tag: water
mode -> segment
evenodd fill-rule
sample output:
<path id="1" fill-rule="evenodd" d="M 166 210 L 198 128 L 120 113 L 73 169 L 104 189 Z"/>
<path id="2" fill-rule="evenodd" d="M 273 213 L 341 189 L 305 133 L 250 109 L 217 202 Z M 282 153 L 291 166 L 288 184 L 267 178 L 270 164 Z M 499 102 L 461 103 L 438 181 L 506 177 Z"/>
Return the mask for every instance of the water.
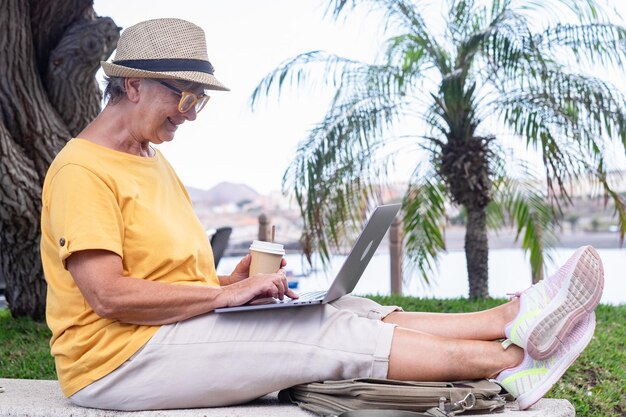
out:
<path id="1" fill-rule="evenodd" d="M 463 251 L 451 251 L 441 256 L 438 273 L 433 276 L 431 286 L 426 286 L 420 282 L 417 276 L 412 279 L 407 280 L 405 275 L 404 295 L 426 298 L 451 298 L 466 297 L 469 291 L 467 277 L 465 255 Z M 507 293 L 525 289 L 531 284 L 530 266 L 522 251 L 518 249 L 499 249 L 489 251 L 489 292 L 492 297 L 506 297 Z M 601 302 L 608 304 L 626 304 L 626 249 L 597 249 L 603 261 L 605 276 L 605 287 Z M 390 291 L 389 253 L 381 250 L 373 257 L 353 293 L 359 295 L 373 294 L 388 295 Z M 335 256 L 328 271 L 315 271 L 304 277 L 298 277 L 306 268 L 301 255 L 286 255 L 287 269 L 293 272 L 298 282 L 298 292 L 326 289 L 342 264 L 346 256 Z M 575 251 L 571 249 L 556 248 L 553 254 L 553 263 L 549 264 L 549 271 L 554 271 Z M 240 258 L 236 257 L 224 257 L 218 266 L 218 274 L 229 274 Z"/>

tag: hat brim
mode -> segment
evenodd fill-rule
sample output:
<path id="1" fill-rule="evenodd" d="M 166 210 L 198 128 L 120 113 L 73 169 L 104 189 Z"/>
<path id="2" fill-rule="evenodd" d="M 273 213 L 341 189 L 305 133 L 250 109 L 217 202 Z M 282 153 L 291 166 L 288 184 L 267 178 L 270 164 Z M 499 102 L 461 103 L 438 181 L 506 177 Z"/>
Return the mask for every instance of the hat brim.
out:
<path id="1" fill-rule="evenodd" d="M 105 74 L 110 77 L 114 77 L 133 78 L 131 77 L 145 78 L 178 79 L 198 83 L 204 85 L 208 90 L 229 91 L 231 90 L 225 86 L 212 75 L 204 72 L 188 71 L 178 71 L 158 72 L 136 69 L 102 61 L 101 64 Z"/>

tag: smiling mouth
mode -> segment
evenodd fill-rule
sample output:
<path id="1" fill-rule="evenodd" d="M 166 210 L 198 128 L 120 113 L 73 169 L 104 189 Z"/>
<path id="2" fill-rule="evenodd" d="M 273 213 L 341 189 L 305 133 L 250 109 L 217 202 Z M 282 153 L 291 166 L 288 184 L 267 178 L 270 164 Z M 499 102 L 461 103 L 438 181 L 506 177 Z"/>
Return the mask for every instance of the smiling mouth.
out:
<path id="1" fill-rule="evenodd" d="M 176 128 L 178 127 L 178 124 L 173 121 L 173 120 L 168 117 L 167 120 L 168 122 Z"/>

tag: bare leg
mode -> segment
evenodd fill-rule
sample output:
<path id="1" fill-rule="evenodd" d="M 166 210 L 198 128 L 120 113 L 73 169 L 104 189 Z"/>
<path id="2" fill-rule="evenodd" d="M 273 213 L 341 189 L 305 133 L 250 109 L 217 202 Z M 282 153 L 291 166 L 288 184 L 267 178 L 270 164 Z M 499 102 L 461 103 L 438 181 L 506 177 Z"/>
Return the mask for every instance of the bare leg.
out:
<path id="1" fill-rule="evenodd" d="M 413 312 L 395 312 L 388 315 L 383 321 L 396 324 L 403 328 L 415 330 L 433 335 L 449 338 L 473 340 L 491 341 L 504 337 L 504 331 L 505 325 L 515 318 L 519 309 L 519 299 L 515 299 L 509 302 L 494 308 L 478 312 L 468 313 L 435 313 Z"/>
<path id="2" fill-rule="evenodd" d="M 397 327 L 394 332 L 389 362 L 388 378 L 402 380 L 418 380 L 445 381 L 467 379 L 492 378 L 496 376 L 503 370 L 518 365 L 523 360 L 523 350 L 516 346 L 511 346 L 505 351 L 498 342 L 455 339 L 428 334 L 413 330 Z"/>

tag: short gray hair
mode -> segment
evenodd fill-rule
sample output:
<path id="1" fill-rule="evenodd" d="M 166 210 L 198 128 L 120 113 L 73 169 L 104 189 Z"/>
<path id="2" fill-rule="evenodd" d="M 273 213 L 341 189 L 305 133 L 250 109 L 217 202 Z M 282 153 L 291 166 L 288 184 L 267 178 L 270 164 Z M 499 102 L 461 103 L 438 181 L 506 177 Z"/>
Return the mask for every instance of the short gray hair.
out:
<path id="1" fill-rule="evenodd" d="M 106 83 L 104 94 L 104 99 L 112 104 L 117 104 L 122 98 L 126 96 L 125 85 L 124 87 L 125 78 L 121 77 L 111 77 L 105 76 L 104 79 Z"/>
<path id="2" fill-rule="evenodd" d="M 104 99 L 112 104 L 117 104 L 120 100 L 126 96 L 125 86 L 124 86 L 126 77 L 111 77 L 105 76 L 104 79 L 106 83 L 104 94 Z M 165 81 L 175 81 L 180 89 L 186 91 L 192 91 L 199 86 L 206 90 L 206 86 L 195 82 L 182 80 L 162 79 Z M 154 81 L 159 81 L 155 77 Z"/>

